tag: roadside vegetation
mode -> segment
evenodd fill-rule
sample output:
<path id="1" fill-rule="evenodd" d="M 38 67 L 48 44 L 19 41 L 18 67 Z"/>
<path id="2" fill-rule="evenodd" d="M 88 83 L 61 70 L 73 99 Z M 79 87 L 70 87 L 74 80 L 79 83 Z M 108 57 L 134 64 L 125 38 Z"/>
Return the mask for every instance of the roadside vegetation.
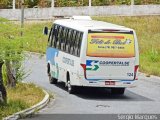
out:
<path id="1" fill-rule="evenodd" d="M 42 100 L 44 96 L 44 94 L 41 88 L 37 87 L 33 84 L 18 83 L 16 87 L 14 88 L 7 88 L 8 97 L 8 101 L 7 104 L 1 104 L 0 107 L 0 119 L 4 118 L 2 117 L 7 117 L 8 115 L 12 115 L 12 114 L 25 109 L 30 107 L 36 104 Z"/>
<path id="2" fill-rule="evenodd" d="M 82 6 L 88 6 L 89 2 L 89 0 L 55 0 L 54 5 L 55 3 L 55 7 L 65 7 Z M 131 0 L 92 0 L 92 6 L 98 6 L 115 5 L 129 5 L 131 4 Z M 35 8 L 39 7 L 37 8 L 51 7 L 51 0 L 26 0 L 24 1 L 25 3 L 25 7 L 28 8 Z M 134 4 L 137 5 L 156 4 L 160 4 L 160 1 L 158 0 L 134 0 Z M 0 3 L 0 9 L 3 8 L 12 8 L 12 0 L 1 0 Z M 21 4 L 21 1 L 20 0 L 16 0 L 16 8 L 20 8 Z"/>
<path id="3" fill-rule="evenodd" d="M 21 36 L 21 31 L 25 30 L 24 29 L 20 29 L 20 25 L 14 23 L 3 18 L 0 18 L 0 119 L 3 117 L 10 115 L 16 112 L 20 111 L 33 105 L 37 103 L 43 99 L 44 95 L 43 91 L 39 88 L 32 84 L 25 84 L 20 82 L 27 76 L 26 70 L 25 72 L 22 66 L 23 62 L 23 61 L 25 57 L 24 50 L 27 50 L 26 41 L 29 38 L 25 35 Z M 34 40 L 33 37 L 30 32 L 29 36 L 32 37 L 31 40 Z M 32 42 L 30 41 L 30 45 L 34 45 L 35 44 L 31 44 Z M 37 42 L 36 45 L 38 45 Z"/>
<path id="4" fill-rule="evenodd" d="M 88 6 L 89 4 L 89 0 L 67 0 L 69 1 L 63 0 L 58 0 L 55 2 L 55 6 L 57 7 L 61 7 L 74 6 Z M 92 0 L 92 6 L 100 6 L 115 5 L 129 5 L 131 4 L 131 0 Z M 152 4 L 160 4 L 160 1 L 158 0 L 134 0 L 134 4 L 137 5 Z"/>
<path id="5" fill-rule="evenodd" d="M 24 26 L 23 33 L 24 34 L 21 39 L 23 41 L 24 45 L 24 50 L 34 52 L 45 53 L 46 49 L 48 36 L 43 35 L 43 30 L 44 26 L 46 26 L 50 28 L 50 27 L 52 24 L 52 22 L 48 21 L 50 22 L 45 22 L 41 21 L 43 22 L 26 22 Z"/>

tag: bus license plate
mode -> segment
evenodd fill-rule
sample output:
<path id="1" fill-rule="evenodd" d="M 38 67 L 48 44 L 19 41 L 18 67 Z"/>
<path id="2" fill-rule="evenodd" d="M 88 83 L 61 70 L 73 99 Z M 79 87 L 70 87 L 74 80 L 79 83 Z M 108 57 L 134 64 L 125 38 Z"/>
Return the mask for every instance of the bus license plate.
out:
<path id="1" fill-rule="evenodd" d="M 105 81 L 105 85 L 115 85 L 115 81 Z"/>

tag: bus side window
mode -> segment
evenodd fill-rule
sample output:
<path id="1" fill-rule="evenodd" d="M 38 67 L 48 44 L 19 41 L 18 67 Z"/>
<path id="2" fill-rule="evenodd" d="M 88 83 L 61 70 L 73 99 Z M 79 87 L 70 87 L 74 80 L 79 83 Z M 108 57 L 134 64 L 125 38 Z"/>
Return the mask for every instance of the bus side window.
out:
<path id="1" fill-rule="evenodd" d="M 53 37 L 54 41 L 53 47 L 56 48 L 57 47 L 56 44 L 57 46 L 58 36 L 58 32 L 59 26 L 57 25 L 55 25 L 54 30 L 54 39 Z"/>
<path id="2" fill-rule="evenodd" d="M 66 49 L 66 52 L 68 52 L 68 43 L 69 45 L 68 41 L 69 42 L 70 30 L 68 28 L 68 31 L 66 41 L 65 45 Z"/>
<path id="3" fill-rule="evenodd" d="M 80 32 L 77 32 L 75 42 L 75 47 L 74 51 L 75 51 L 74 55 L 78 56 L 78 44 L 80 37 Z"/>
<path id="4" fill-rule="evenodd" d="M 64 46 L 63 50 L 67 52 L 67 49 L 66 49 L 68 37 L 69 29 L 67 27 L 66 29 L 64 41 Z"/>
<path id="5" fill-rule="evenodd" d="M 74 52 L 74 48 L 75 38 L 76 32 L 77 31 L 73 30 L 72 35 L 70 46 L 70 54 L 72 54 L 73 56 Z"/>
<path id="6" fill-rule="evenodd" d="M 78 43 L 78 52 L 77 50 L 78 58 L 80 56 L 81 44 L 81 42 L 83 38 L 83 33 L 81 31 Z"/>
<path id="7" fill-rule="evenodd" d="M 52 34 L 53 28 L 51 28 L 51 30 L 49 34 L 48 41 L 48 47 L 51 47 L 52 46 L 52 42 L 53 32 Z"/>
<path id="8" fill-rule="evenodd" d="M 62 27 L 63 26 L 59 26 L 58 35 L 57 34 L 58 38 L 56 44 L 56 48 L 59 49 L 60 49 L 61 45 L 60 47 L 61 43 L 60 45 L 61 39 Z"/>
<path id="9" fill-rule="evenodd" d="M 69 53 L 72 54 L 73 41 L 74 30 L 71 30 L 70 40 L 69 49 Z"/>
<path id="10" fill-rule="evenodd" d="M 67 39 L 66 50 L 69 54 L 70 52 L 70 43 L 72 36 L 71 38 L 72 34 L 72 30 L 70 28 L 69 30 Z"/>
<path id="11" fill-rule="evenodd" d="M 55 35 L 55 29 L 56 25 L 53 25 L 51 34 L 52 44 L 51 42 L 51 47 L 54 47 Z"/>
<path id="12" fill-rule="evenodd" d="M 73 43 L 73 47 L 72 54 L 75 55 L 76 46 L 76 42 L 77 36 L 78 31 L 74 31 Z"/>
<path id="13" fill-rule="evenodd" d="M 60 48 L 63 52 L 64 50 L 64 46 L 65 40 L 64 42 L 65 38 L 65 34 L 66 28 L 64 26 L 62 31 L 61 35 L 62 33 L 61 38 L 61 48 Z"/>

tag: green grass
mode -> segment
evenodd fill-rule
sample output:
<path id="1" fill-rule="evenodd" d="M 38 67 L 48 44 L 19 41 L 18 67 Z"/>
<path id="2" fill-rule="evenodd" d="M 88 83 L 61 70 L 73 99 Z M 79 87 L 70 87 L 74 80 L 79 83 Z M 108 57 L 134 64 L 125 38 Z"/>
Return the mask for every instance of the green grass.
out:
<path id="1" fill-rule="evenodd" d="M 51 22 L 25 22 L 24 27 L 25 28 L 20 28 L 20 24 L 19 22 L 15 22 L 7 21 L 6 19 L 2 18 L 0 18 L 0 45 L 9 44 L 11 42 L 12 42 L 14 46 L 15 46 L 22 48 L 22 50 L 26 50 L 28 51 L 44 53 L 45 49 L 46 51 L 47 41 L 47 36 L 43 35 L 43 30 L 44 26 L 48 26 L 49 27 L 51 26 Z M 23 36 L 21 36 L 21 31 L 23 31 Z M 14 48 L 15 49 L 16 47 Z"/>
<path id="2" fill-rule="evenodd" d="M 15 101 L 10 100 L 8 103 L 9 104 L 0 105 L 0 119 L 4 118 L 2 117 L 7 117 L 8 115 L 12 115 L 12 114 L 27 108 L 30 107 L 24 102 L 19 100 L 15 100 Z"/>
<path id="3" fill-rule="evenodd" d="M 31 107 L 33 105 L 34 105 L 42 100 L 44 96 L 44 94 L 41 88 L 34 86 L 36 85 L 30 84 L 18 83 L 16 87 L 17 88 L 12 88 L 12 89 L 7 88 L 8 99 L 7 104 L 0 105 L 0 119 L 2 119 L 2 117 L 5 117 L 9 115 L 13 115 L 12 114 L 25 109 Z"/>
<path id="4" fill-rule="evenodd" d="M 18 54 L 12 56 L 12 54 L 11 53 L 9 57 L 6 57 L 6 52 L 9 51 L 9 53 L 15 51 L 17 51 L 19 53 L 24 50 L 41 52 L 45 50 L 47 42 L 47 38 L 46 36 L 44 37 L 42 34 L 43 24 L 37 24 L 31 25 L 27 24 L 24 29 L 21 29 L 19 24 L 14 24 L 14 23 L 3 18 L 0 18 L 0 60 L 11 60 L 10 56 L 11 57 L 15 59 L 12 60 L 16 60 L 20 61 L 21 59 L 22 58 L 18 57 L 17 58 Z M 43 99 L 44 95 L 43 90 L 38 87 L 32 84 L 27 84 L 19 83 L 18 81 L 15 88 L 7 88 L 7 104 L 0 104 L 0 119 L 2 119 L 2 117 L 5 117 L 14 113 L 22 110 L 32 106 L 39 102 Z M 6 77 L 3 70 L 3 72 L 3 76 L 5 85 L 6 85 Z M 23 36 L 21 36 L 21 30 L 25 31 Z M 46 37 L 46 39 L 44 39 L 45 37 Z M 43 46 L 42 44 L 43 41 Z"/>
<path id="5" fill-rule="evenodd" d="M 47 44 L 47 38 L 48 36 L 43 35 L 43 30 L 44 26 L 52 27 L 51 26 L 51 22 L 35 22 L 31 23 L 26 23 L 24 27 L 24 37 L 23 35 L 22 39 L 24 42 L 24 46 L 25 50 L 34 52 L 45 53 Z"/>
<path id="6" fill-rule="evenodd" d="M 6 22 L 10 20 L 4 18 L 0 18 L 0 22 Z"/>
<path id="7" fill-rule="evenodd" d="M 93 19 L 109 22 L 125 26 L 131 28 L 135 29 L 135 30 L 137 34 L 139 44 L 140 56 L 140 71 L 149 74 L 160 76 L 160 16 L 151 16 L 133 17 L 120 17 L 114 16 L 116 17 L 111 16 L 113 17 L 93 17 Z"/>

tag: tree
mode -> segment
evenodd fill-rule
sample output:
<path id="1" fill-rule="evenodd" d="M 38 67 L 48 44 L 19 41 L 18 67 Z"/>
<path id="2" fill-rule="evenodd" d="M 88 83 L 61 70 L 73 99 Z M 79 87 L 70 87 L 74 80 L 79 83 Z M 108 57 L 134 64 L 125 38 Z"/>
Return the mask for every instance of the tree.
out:
<path id="1" fill-rule="evenodd" d="M 3 62 L 4 61 L 0 60 L 0 103 L 6 103 L 7 101 L 7 95 L 6 90 L 3 83 L 2 69 Z"/>
<path id="2" fill-rule="evenodd" d="M 33 7 L 38 5 L 39 1 L 40 0 L 25 0 L 25 6 L 26 4 L 28 8 L 33 8 Z"/>
<path id="3" fill-rule="evenodd" d="M 16 76 L 21 74 L 21 68 L 20 70 L 21 64 L 22 59 L 23 61 L 23 53 L 22 55 L 23 49 L 23 42 L 20 38 L 20 30 L 18 28 L 19 26 L 14 25 L 10 22 L 5 19 L 0 18 L 0 92 L 1 90 L 3 100 L 6 101 L 6 91 L 3 82 L 2 69 L 2 65 L 5 65 L 6 71 L 6 81 L 7 87 L 11 87 L 11 88 L 16 86 L 16 82 L 18 81 L 19 77 L 20 76 Z"/>
<path id="4" fill-rule="evenodd" d="M 0 0 L 0 9 L 9 8 L 11 8 L 12 4 L 12 0 Z"/>
<path id="5" fill-rule="evenodd" d="M 21 61 L 23 60 L 23 56 L 22 51 L 23 51 L 21 46 L 22 41 L 14 39 L 9 38 L 7 39 L 1 40 L 0 49 L 1 53 L 0 58 L 1 59 L 4 61 L 4 65 L 6 66 L 6 72 L 7 86 L 10 87 L 15 87 L 16 85 L 16 81 L 17 83 L 18 78 L 17 74 L 19 74 L 21 65 Z"/>

